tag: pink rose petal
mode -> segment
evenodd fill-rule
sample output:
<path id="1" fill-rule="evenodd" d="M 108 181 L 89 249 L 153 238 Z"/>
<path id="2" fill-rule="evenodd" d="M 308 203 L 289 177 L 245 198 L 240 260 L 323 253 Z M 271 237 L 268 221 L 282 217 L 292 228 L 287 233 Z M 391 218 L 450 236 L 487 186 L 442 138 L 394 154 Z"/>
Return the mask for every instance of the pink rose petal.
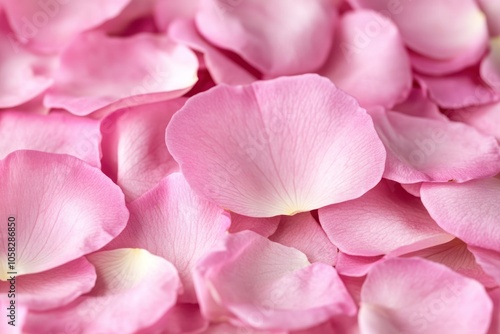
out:
<path id="1" fill-rule="evenodd" d="M 152 326 L 137 332 L 136 334 L 190 334 L 205 333 L 208 328 L 209 324 L 208 320 L 202 317 L 199 308 L 196 304 L 189 304 L 178 304 L 173 307 L 156 323 Z"/>
<path id="2" fill-rule="evenodd" d="M 468 248 L 472 253 L 479 264 L 484 270 L 487 274 L 493 278 L 496 283 L 494 286 L 500 286 L 500 252 L 498 252 L 478 247 L 470 246 Z"/>
<path id="3" fill-rule="evenodd" d="M 384 167 L 385 153 L 370 118 L 351 96 L 338 89 L 327 79 L 312 74 L 258 82 L 248 86 L 234 87 L 220 85 L 203 94 L 195 96 L 175 115 L 167 128 L 166 141 L 169 149 L 193 190 L 227 209 L 243 215 L 258 217 L 269 217 L 283 214 L 290 215 L 359 197 L 379 181 Z"/>
<path id="4" fill-rule="evenodd" d="M 281 220 L 281 217 L 279 216 L 264 218 L 258 218 L 245 216 L 230 212 L 231 220 L 231 225 L 229 229 L 229 233 L 235 233 L 246 230 L 250 230 L 259 234 L 265 237 L 269 237 L 277 230 Z"/>
<path id="5" fill-rule="evenodd" d="M 447 112 L 447 116 L 452 120 L 462 122 L 468 124 L 487 135 L 495 136 L 500 143 L 500 127 L 497 125 L 500 124 L 500 103 L 496 103 L 463 109 L 451 110 Z"/>
<path id="6" fill-rule="evenodd" d="M 480 73 L 481 77 L 490 87 L 494 88 L 497 93 L 500 93 L 500 36 L 497 37 L 490 40 L 490 51 L 488 55 L 482 60 L 480 67 Z"/>

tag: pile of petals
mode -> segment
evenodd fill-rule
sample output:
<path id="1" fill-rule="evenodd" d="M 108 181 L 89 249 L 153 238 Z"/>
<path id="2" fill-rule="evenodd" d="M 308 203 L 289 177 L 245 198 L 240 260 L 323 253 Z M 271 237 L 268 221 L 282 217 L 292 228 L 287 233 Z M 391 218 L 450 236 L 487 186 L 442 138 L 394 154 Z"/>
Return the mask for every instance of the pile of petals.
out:
<path id="1" fill-rule="evenodd" d="M 419 334 L 423 333 L 500 334 L 500 1 L 493 0 L 0 0 L 0 334 Z M 10 296 L 9 237 L 8 221 L 15 219 L 15 298 Z M 15 317 L 7 308 L 15 301 Z"/>

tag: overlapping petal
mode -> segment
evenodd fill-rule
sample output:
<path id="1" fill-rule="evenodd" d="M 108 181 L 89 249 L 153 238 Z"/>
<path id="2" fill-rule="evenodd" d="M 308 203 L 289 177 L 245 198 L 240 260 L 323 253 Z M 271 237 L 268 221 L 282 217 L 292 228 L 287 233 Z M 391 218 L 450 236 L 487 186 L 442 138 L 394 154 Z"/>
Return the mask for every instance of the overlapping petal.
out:
<path id="1" fill-rule="evenodd" d="M 396 26 L 388 19 L 373 11 L 361 10 L 347 13 L 341 17 L 336 33 L 334 46 L 327 62 L 319 73 L 331 79 L 337 87 L 356 97 L 362 107 L 368 107 L 379 105 L 389 108 L 405 99 L 409 92 L 412 82 L 412 77 L 409 59 Z"/>
<path id="2" fill-rule="evenodd" d="M 343 252 L 351 255 L 364 256 L 376 256 L 391 253 L 403 253 L 429 247 L 449 241 L 454 238 L 441 229 L 431 218 L 422 204 L 420 199 L 409 194 L 398 185 L 383 179 L 376 187 L 357 199 L 329 206 L 319 209 L 320 222 L 329 238 Z"/>
<path id="3" fill-rule="evenodd" d="M 257 329 L 278 329 L 287 330 L 302 329 L 320 324 L 335 315 L 352 315 L 356 308 L 344 285 L 333 267 L 320 263 L 310 264 L 305 255 L 299 251 L 273 242 L 251 231 L 228 235 L 223 244 L 207 255 L 195 267 L 195 284 L 203 314 L 210 319 L 215 321 L 225 317 Z"/>
<path id="4" fill-rule="evenodd" d="M 373 127 L 372 120 L 353 98 L 335 87 L 328 79 L 313 75 L 303 75 L 253 83 L 249 86 L 233 87 L 221 85 L 205 93 L 193 97 L 173 117 L 167 128 L 166 140 L 169 150 L 179 165 L 191 187 L 199 194 L 208 198 L 225 208 L 243 215 L 259 217 L 269 217 L 282 214 L 290 215 L 358 197 L 374 186 L 380 179 L 385 164 L 385 151 Z"/>
<path id="5" fill-rule="evenodd" d="M 16 244 L 16 270 L 18 275 L 36 273 L 51 269 L 95 251 L 104 246 L 122 231 L 126 224 L 129 214 L 125 205 L 124 196 L 120 189 L 98 169 L 91 166 L 76 158 L 66 155 L 53 154 L 35 151 L 15 151 L 0 161 L 0 214 L 4 217 L 13 217 L 17 222 Z M 8 228 L 7 223 L 0 225 L 0 276 L 4 281 L 6 276 Z"/>
<path id="6" fill-rule="evenodd" d="M 125 230 L 114 240 L 110 244 L 107 248 L 119 248 L 128 247 L 143 248 L 170 261 L 178 270 L 185 291 L 181 297 L 182 302 L 196 302 L 196 297 L 192 281 L 191 271 L 197 261 L 221 239 L 225 236 L 230 223 L 228 214 L 219 207 L 199 197 L 190 189 L 183 176 L 179 173 L 173 173 L 161 181 L 159 185 L 141 197 L 129 204 L 131 218 Z"/>
<path id="7" fill-rule="evenodd" d="M 476 178 L 493 176 L 500 172 L 500 148 L 495 138 L 481 134 L 476 129 L 461 123 L 409 116 L 394 112 L 375 109 L 370 112 L 373 118 L 377 131 L 387 150 L 387 162 L 384 177 L 401 183 L 416 183 L 425 181 L 440 182 L 464 182 Z"/>
<path id="8" fill-rule="evenodd" d="M 362 333 L 429 333 L 445 332 L 468 333 L 486 333 L 492 313 L 492 303 L 482 285 L 476 281 L 462 276 L 443 266 L 426 260 L 414 258 L 408 259 L 401 259 L 395 258 L 377 264 L 371 269 L 363 286 L 361 296 L 361 306 L 359 314 L 359 325 Z"/>
<path id="9" fill-rule="evenodd" d="M 292 75 L 313 71 L 319 68 L 327 58 L 333 39 L 333 30 L 336 19 L 336 9 L 331 1 L 323 0 L 312 1 L 304 0 L 296 0 L 292 7 L 287 0 L 263 1 L 253 0 L 249 1 L 233 0 L 201 0 L 199 10 L 196 16 L 196 22 L 201 34 L 216 46 L 233 51 L 239 55 L 251 65 L 269 76 Z"/>
<path id="10" fill-rule="evenodd" d="M 73 41 L 63 52 L 61 58 L 61 64 L 56 73 L 55 83 L 47 93 L 44 100 L 45 105 L 52 108 L 63 108 L 76 115 L 85 115 L 98 111 L 103 114 L 125 107 L 164 100 L 182 95 L 190 89 L 197 81 L 196 73 L 198 66 L 198 62 L 194 53 L 184 46 L 176 44 L 164 36 L 141 34 L 125 38 L 110 37 L 98 32 L 94 32 L 81 35 Z"/>

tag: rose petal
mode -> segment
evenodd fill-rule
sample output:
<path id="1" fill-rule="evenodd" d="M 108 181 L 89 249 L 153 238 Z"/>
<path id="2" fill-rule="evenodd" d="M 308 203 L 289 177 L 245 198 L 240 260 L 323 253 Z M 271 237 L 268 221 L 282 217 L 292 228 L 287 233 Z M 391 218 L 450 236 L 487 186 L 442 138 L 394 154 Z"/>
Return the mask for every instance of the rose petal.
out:
<path id="1" fill-rule="evenodd" d="M 495 136 L 499 142 L 500 140 L 500 127 L 497 125 L 500 124 L 500 103 L 496 103 L 464 109 L 453 110 L 447 111 L 447 116 L 452 120 L 462 122 L 472 126 L 483 133 L 487 135 Z"/>
<path id="2" fill-rule="evenodd" d="M 303 75 L 253 83 L 249 86 L 235 87 L 220 85 L 203 94 L 195 96 L 175 115 L 167 128 L 166 140 L 168 147 L 193 190 L 223 207 L 240 214 L 257 217 L 268 217 L 284 214 L 290 215 L 358 197 L 375 185 L 380 179 L 385 159 L 385 152 L 375 132 L 370 118 L 354 99 L 335 87 L 328 79 L 313 75 Z"/>
<path id="3" fill-rule="evenodd" d="M 490 51 L 488 55 L 482 60 L 480 67 L 480 74 L 482 79 L 491 87 L 495 89 L 497 93 L 500 92 L 500 36 L 497 37 L 490 40 Z"/>
<path id="4" fill-rule="evenodd" d="M 479 264 L 484 270 L 487 274 L 493 278 L 496 284 L 492 286 L 500 286 L 500 252 L 498 252 L 482 248 L 471 246 L 467 247 L 472 253 Z"/>
<path id="5" fill-rule="evenodd" d="M 37 273 L 57 267 L 101 248 L 121 232 L 125 226 L 129 215 L 120 189 L 99 170 L 71 156 L 32 151 L 15 151 L 0 161 L 0 216 L 5 217 L 14 217 L 17 224 L 16 237 L 16 270 L 19 275 Z M 7 270 L 7 251 L 8 228 L 6 223 L 0 225 L 0 275 L 4 280 Z"/>
<path id="6" fill-rule="evenodd" d="M 173 307 L 156 323 L 152 326 L 135 333 L 138 334 L 186 334 L 205 333 L 209 325 L 208 320 L 202 317 L 199 308 L 196 304 L 178 304 Z"/>
<path id="7" fill-rule="evenodd" d="M 250 230 L 259 234 L 265 237 L 269 237 L 277 230 L 280 223 L 281 217 L 279 216 L 272 217 L 266 218 L 258 218 L 245 216 L 236 214 L 237 213 L 230 213 L 231 219 L 231 225 L 229 229 L 229 233 L 236 233 L 241 231 Z"/>
<path id="8" fill-rule="evenodd" d="M 405 101 L 396 105 L 392 109 L 392 111 L 396 111 L 412 116 L 421 117 L 440 120 L 446 120 L 446 116 L 441 113 L 437 105 L 431 101 L 426 97 L 421 89 L 413 88 Z"/>

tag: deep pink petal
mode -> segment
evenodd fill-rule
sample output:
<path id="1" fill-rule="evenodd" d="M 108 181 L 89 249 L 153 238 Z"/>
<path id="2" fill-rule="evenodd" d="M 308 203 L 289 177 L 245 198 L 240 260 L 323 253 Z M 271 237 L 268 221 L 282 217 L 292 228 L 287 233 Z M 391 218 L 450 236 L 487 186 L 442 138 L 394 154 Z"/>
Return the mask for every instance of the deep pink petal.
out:
<path id="1" fill-rule="evenodd" d="M 169 174 L 178 170 L 178 165 L 169 153 L 164 141 L 166 127 L 172 116 L 184 103 L 184 98 L 150 104 L 146 104 L 116 111 L 102 120 L 100 129 L 102 134 L 103 171 L 121 187 L 125 194 L 128 201 L 135 199 L 157 185 L 161 179 Z"/>
<path id="2" fill-rule="evenodd" d="M 229 229 L 229 233 L 235 233 L 246 230 L 250 230 L 259 234 L 265 237 L 269 237 L 277 230 L 280 223 L 281 217 L 279 216 L 264 218 L 258 218 L 245 216 L 230 212 L 231 220 L 231 225 Z"/>
<path id="3" fill-rule="evenodd" d="M 321 323 L 334 315 L 354 315 L 355 305 L 333 267 L 320 263 L 310 264 L 305 255 L 299 251 L 273 242 L 251 231 L 227 235 L 223 245 L 215 249 L 201 260 L 196 267 L 194 272 L 195 284 L 203 314 L 213 320 L 217 320 L 222 315 L 258 329 L 275 329 L 290 330 L 307 328 Z"/>
<path id="4" fill-rule="evenodd" d="M 329 238 L 343 252 L 351 255 L 364 256 L 374 256 L 392 253 L 403 253 L 428 247 L 449 241 L 454 238 L 438 226 L 429 215 L 419 199 L 407 193 L 399 185 L 383 179 L 376 187 L 357 199 L 329 206 L 319 209 L 319 216 L 321 224 Z"/>
<path id="5" fill-rule="evenodd" d="M 186 304 L 178 304 L 173 307 L 157 322 L 152 326 L 137 332 L 136 334 L 190 334 L 205 333 L 209 325 L 208 320 L 202 317 L 198 305 L 184 303 Z"/>
<path id="6" fill-rule="evenodd" d="M 349 0 L 356 7 L 368 8 L 380 11 L 391 18 L 399 28 L 405 42 L 409 48 L 428 57 L 438 59 L 448 59 L 458 56 L 476 48 L 485 47 L 488 35 L 485 17 L 474 0 L 426 0 L 397 2 L 389 0 Z"/>
<path id="7" fill-rule="evenodd" d="M 322 65 L 327 58 L 333 39 L 333 27 L 336 20 L 336 13 L 332 2 L 325 0 L 312 1 L 304 0 L 296 0 L 292 7 L 288 0 L 262 1 L 200 0 L 200 9 L 196 16 L 196 23 L 202 35 L 215 45 L 235 52 L 260 71 L 272 76 L 299 74 L 316 70 Z"/>
<path id="8" fill-rule="evenodd" d="M 440 182 L 464 182 L 476 178 L 492 176 L 500 172 L 500 148 L 495 138 L 481 134 L 475 129 L 462 123 L 409 116 L 394 112 L 377 109 L 370 111 L 378 133 L 387 148 L 387 162 L 384 177 L 401 183 L 416 183 L 425 181 Z"/>
<path id="9" fill-rule="evenodd" d="M 3 5 L 8 18 L 17 39 L 31 47 L 47 52 L 51 52 L 62 48 L 73 38 L 80 33 L 84 31 L 97 26 L 101 23 L 117 15 L 127 5 L 130 0 L 108 0 L 104 2 L 99 0 L 74 1 L 70 0 L 58 0 L 54 1 L 46 0 L 39 1 L 27 0 L 17 0 L 15 1 L 3 1 Z"/>
<path id="10" fill-rule="evenodd" d="M 115 250 L 98 252 L 88 256 L 88 260 L 95 266 L 97 274 L 97 281 L 93 290 L 87 294 L 80 297 L 69 305 L 55 310 L 44 312 L 30 313 L 26 330 L 31 333 L 49 334 L 63 332 L 90 334 L 100 333 L 113 334 L 134 333 L 138 330 L 150 326 L 160 319 L 175 304 L 180 283 L 178 275 L 173 265 L 161 257 L 155 256 L 142 249 L 119 249 Z"/>
<path id="11" fill-rule="evenodd" d="M 33 151 L 15 151 L 0 161 L 0 215 L 4 217 L 13 216 L 17 223 L 16 241 L 17 245 L 16 271 L 20 275 L 40 272 L 54 268 L 101 248 L 121 232 L 126 224 L 129 214 L 125 205 L 124 196 L 120 189 L 98 169 L 91 166 L 76 158 L 70 156 Z M 6 223 L 0 225 L 0 276 L 3 280 L 7 271 L 7 253 L 8 228 Z"/>
<path id="12" fill-rule="evenodd" d="M 333 49 L 327 62 L 318 73 L 331 79 L 337 87 L 356 97 L 362 107 L 369 107 L 377 105 L 389 108 L 405 99 L 409 92 L 412 82 L 412 77 L 409 59 L 396 26 L 389 20 L 375 12 L 371 11 L 360 10 L 347 13 L 341 17 L 336 35 Z"/>
<path id="13" fill-rule="evenodd" d="M 257 82 L 247 86 L 233 87 L 220 85 L 203 94 L 192 97 L 179 112 L 174 115 L 167 129 L 166 139 L 168 147 L 192 188 L 199 194 L 208 198 L 227 209 L 243 215 L 258 217 L 269 217 L 283 214 L 290 215 L 359 197 L 379 181 L 385 162 L 384 148 L 373 128 L 372 120 L 353 98 L 336 88 L 328 79 L 312 74 Z"/>
<path id="14" fill-rule="evenodd" d="M 96 279 L 96 273 L 94 267 L 83 257 L 50 270 L 34 274 L 16 276 L 16 303 L 24 306 L 31 310 L 41 311 L 52 309 L 63 306 L 71 302 L 81 295 L 90 291 L 94 286 Z M 7 296 L 10 286 L 9 282 L 0 281 L 0 291 L 2 294 L 2 299 Z"/>
<path id="15" fill-rule="evenodd" d="M 197 81 L 196 71 L 198 66 L 198 62 L 193 52 L 184 46 L 176 44 L 165 37 L 146 34 L 141 34 L 125 38 L 108 37 L 100 32 L 82 34 L 67 47 L 61 57 L 61 64 L 56 74 L 55 84 L 46 94 L 44 104 L 49 107 L 65 109 L 77 115 L 86 115 L 126 99 L 126 106 L 128 107 L 157 100 L 179 96 L 188 91 Z M 114 109 L 119 109 L 122 105 L 118 105 Z"/>
<path id="16" fill-rule="evenodd" d="M 129 208 L 131 216 L 128 225 L 120 235 L 108 245 L 108 248 L 134 247 L 146 249 L 152 253 L 163 257 L 172 263 L 178 270 L 184 289 L 184 294 L 180 297 L 182 302 L 196 302 L 196 297 L 192 281 L 191 272 L 198 259 L 215 245 L 221 239 L 226 235 L 230 222 L 227 213 L 221 208 L 195 195 L 180 173 L 173 173 L 161 181 L 157 187 L 129 204 Z"/>
<path id="17" fill-rule="evenodd" d="M 421 190 L 421 198 L 423 203 L 433 218 L 443 229 L 461 239 L 469 245 L 488 249 L 500 252 L 500 226 L 498 223 L 498 218 L 500 214 L 500 179 L 494 178 L 475 180 L 460 184 L 452 183 L 423 183 Z"/>
<path id="18" fill-rule="evenodd" d="M 442 265 L 418 258 L 406 259 L 394 258 L 377 264 L 371 269 L 363 286 L 361 295 L 362 301 L 358 319 L 362 333 L 485 333 L 488 328 L 492 311 L 492 304 L 483 286 L 476 281 L 462 276 Z"/>
<path id="19" fill-rule="evenodd" d="M 244 69 L 218 49 L 207 42 L 198 32 L 193 22 L 185 20 L 177 20 L 172 23 L 169 30 L 169 36 L 175 41 L 181 44 L 184 44 L 203 54 L 205 64 L 209 72 L 215 83 L 223 83 L 232 85 L 243 84 L 248 84 L 256 80 L 256 77 Z"/>
<path id="20" fill-rule="evenodd" d="M 13 151 L 26 149 L 42 151 L 50 153 L 68 154 L 76 157 L 86 162 L 95 167 L 100 167 L 100 144 L 101 136 L 99 132 L 99 122 L 86 118 L 79 118 L 67 113 L 53 112 L 48 115 L 41 115 L 22 112 L 8 111 L 0 112 L 0 132 L 7 140 L 0 141 L 0 160 Z"/>
<path id="21" fill-rule="evenodd" d="M 270 240 L 284 245 L 290 247 L 296 248 L 305 254 L 311 263 L 320 262 L 331 265 L 335 264 L 337 256 L 337 248 L 329 239 L 319 224 L 308 211 L 292 216 L 284 216 L 281 220 L 280 224 L 276 232 L 269 237 Z"/>

